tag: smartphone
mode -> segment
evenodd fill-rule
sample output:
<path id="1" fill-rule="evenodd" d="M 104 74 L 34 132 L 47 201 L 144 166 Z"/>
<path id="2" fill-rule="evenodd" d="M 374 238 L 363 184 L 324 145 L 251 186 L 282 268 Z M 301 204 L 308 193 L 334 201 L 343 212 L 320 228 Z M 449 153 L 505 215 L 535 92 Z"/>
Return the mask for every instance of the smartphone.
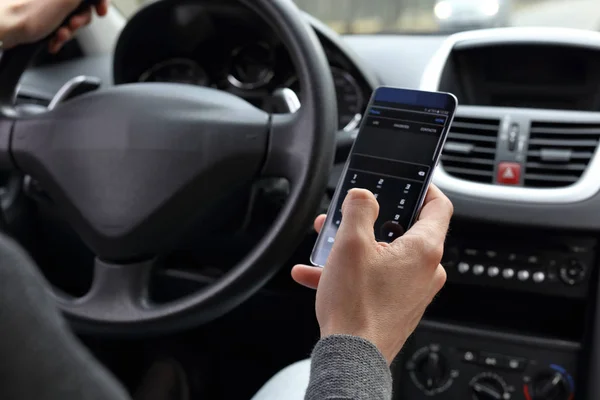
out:
<path id="1" fill-rule="evenodd" d="M 311 263 L 316 266 L 324 266 L 334 243 L 342 218 L 341 208 L 347 192 L 353 188 L 369 189 L 375 196 L 380 206 L 379 216 L 374 226 L 376 240 L 383 242 L 391 242 L 404 234 L 412 225 L 416 219 L 424 200 L 435 169 L 439 161 L 458 103 L 456 97 L 450 93 L 430 92 L 390 87 L 379 87 L 374 91 L 329 208 L 326 220 L 317 240 L 311 256 Z"/>

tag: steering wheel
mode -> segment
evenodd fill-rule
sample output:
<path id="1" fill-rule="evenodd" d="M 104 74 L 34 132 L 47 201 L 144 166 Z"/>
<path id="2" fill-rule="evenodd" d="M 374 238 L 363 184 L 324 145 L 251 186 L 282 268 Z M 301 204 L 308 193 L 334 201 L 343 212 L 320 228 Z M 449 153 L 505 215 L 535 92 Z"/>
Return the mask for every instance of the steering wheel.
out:
<path id="1" fill-rule="evenodd" d="M 293 2 L 286 0 L 236 0 L 260 15 L 278 34 L 293 60 L 303 95 L 303 106 L 293 114 L 271 115 L 228 93 L 209 88 L 172 84 L 134 84 L 111 87 L 77 97 L 51 110 L 33 115 L 21 112 L 13 106 L 18 81 L 33 57 L 35 45 L 23 46 L 6 52 L 0 62 L 0 167 L 15 169 L 36 179 L 57 205 L 65 218 L 96 256 L 92 286 L 85 296 L 76 299 L 54 291 L 59 307 L 80 329 L 122 334 L 137 332 L 162 332 L 207 322 L 231 310 L 257 291 L 283 264 L 305 234 L 322 198 L 333 161 L 337 120 L 335 90 L 326 57 L 318 39 Z M 149 278 L 158 256 L 168 248 L 169 242 L 191 217 L 210 213 L 215 204 L 238 188 L 260 177 L 286 177 L 290 186 L 288 199 L 271 227 L 248 254 L 215 283 L 186 297 L 164 304 L 151 303 L 148 293 Z"/>

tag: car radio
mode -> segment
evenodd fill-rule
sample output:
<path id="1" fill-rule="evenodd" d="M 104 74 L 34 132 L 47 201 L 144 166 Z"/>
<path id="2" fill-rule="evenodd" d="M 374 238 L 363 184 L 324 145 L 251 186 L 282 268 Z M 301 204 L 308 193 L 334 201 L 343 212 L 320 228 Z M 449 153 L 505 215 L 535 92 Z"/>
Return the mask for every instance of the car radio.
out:
<path id="1" fill-rule="evenodd" d="M 534 292 L 557 296 L 581 298 L 587 295 L 592 268 L 595 258 L 596 239 L 555 237 L 534 240 L 523 237 L 513 241 L 494 241 L 494 245 L 488 241 L 473 237 L 452 237 L 448 239 L 442 263 L 446 269 L 449 282 L 497 287 L 515 290 Z"/>

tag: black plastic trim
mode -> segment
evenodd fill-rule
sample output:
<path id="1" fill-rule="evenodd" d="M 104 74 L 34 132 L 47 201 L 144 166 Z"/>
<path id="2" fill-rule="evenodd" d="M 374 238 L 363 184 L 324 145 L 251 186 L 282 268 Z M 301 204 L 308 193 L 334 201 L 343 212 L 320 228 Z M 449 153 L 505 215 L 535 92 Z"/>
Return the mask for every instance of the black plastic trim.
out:
<path id="1" fill-rule="evenodd" d="M 534 347 L 548 348 L 549 347 L 557 349 L 572 351 L 576 351 L 581 349 L 581 344 L 574 342 L 562 340 L 545 338 L 536 336 L 528 336 L 484 329 L 473 328 L 460 325 L 444 323 L 431 320 L 422 320 L 419 327 L 441 331 L 445 331 L 461 335 L 468 335 L 491 339 L 504 341 Z"/>

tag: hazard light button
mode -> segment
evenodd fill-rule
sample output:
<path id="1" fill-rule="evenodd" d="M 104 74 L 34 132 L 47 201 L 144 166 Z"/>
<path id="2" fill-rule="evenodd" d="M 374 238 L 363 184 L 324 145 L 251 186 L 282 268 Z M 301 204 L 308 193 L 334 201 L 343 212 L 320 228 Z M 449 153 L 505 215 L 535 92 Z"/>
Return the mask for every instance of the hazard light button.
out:
<path id="1" fill-rule="evenodd" d="M 520 182 L 521 170 L 521 166 L 519 163 L 509 162 L 502 162 L 498 164 L 497 183 L 508 185 L 518 185 Z"/>

